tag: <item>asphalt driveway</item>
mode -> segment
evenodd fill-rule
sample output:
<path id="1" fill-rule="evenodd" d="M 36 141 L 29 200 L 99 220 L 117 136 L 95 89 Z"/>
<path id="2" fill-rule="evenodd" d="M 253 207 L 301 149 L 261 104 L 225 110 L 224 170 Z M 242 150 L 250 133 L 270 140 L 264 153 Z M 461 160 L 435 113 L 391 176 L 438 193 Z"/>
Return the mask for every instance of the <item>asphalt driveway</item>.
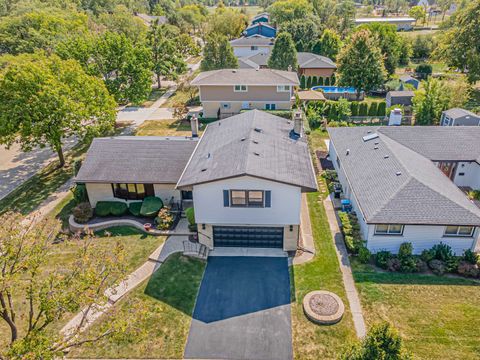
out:
<path id="1" fill-rule="evenodd" d="M 287 258 L 273 257 L 210 257 L 198 295 L 185 351 L 185 358 L 221 359 L 292 359 L 290 288 Z"/>

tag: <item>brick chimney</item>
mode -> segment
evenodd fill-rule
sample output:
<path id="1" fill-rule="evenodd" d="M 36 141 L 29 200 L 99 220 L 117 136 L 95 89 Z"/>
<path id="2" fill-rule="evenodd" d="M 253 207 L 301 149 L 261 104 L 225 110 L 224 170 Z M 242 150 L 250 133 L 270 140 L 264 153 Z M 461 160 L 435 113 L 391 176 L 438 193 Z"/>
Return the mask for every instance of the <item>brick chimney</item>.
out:
<path id="1" fill-rule="evenodd" d="M 295 110 L 293 114 L 293 123 L 294 121 L 293 133 L 297 136 L 301 137 L 302 136 L 303 120 L 303 116 L 302 111 L 298 110 Z"/>
<path id="2" fill-rule="evenodd" d="M 198 128 L 199 128 L 197 116 L 193 115 L 190 120 L 192 134 L 192 138 L 197 138 L 198 136 Z"/>

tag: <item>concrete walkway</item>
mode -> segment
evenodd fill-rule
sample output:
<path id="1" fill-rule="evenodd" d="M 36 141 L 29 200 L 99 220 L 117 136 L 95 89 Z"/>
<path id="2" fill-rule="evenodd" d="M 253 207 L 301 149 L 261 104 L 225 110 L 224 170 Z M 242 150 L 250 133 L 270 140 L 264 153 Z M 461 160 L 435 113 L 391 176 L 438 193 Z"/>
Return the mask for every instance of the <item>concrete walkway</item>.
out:
<path id="1" fill-rule="evenodd" d="M 301 241 L 301 246 L 304 251 L 299 256 L 295 256 L 293 260 L 293 265 L 297 265 L 305 263 L 313 259 L 316 252 L 313 238 L 308 205 L 307 197 L 305 193 L 302 193 L 301 204 L 301 223 L 300 227 Z"/>
<path id="2" fill-rule="evenodd" d="M 86 330 L 99 318 L 117 302 L 128 293 L 139 285 L 159 269 L 162 263 L 171 255 L 179 252 L 183 252 L 183 241 L 188 241 L 188 237 L 178 236 L 170 237 L 163 243 L 151 254 L 146 262 L 131 274 L 117 286 L 106 290 L 105 293 L 107 300 L 105 304 L 94 306 L 87 315 L 83 325 L 79 330 L 79 327 L 87 309 L 83 309 L 74 317 L 61 329 L 61 333 L 67 336 L 78 330 L 82 332 Z"/>
<path id="3" fill-rule="evenodd" d="M 353 319 L 355 330 L 358 338 L 363 338 L 366 334 L 366 326 L 362 312 L 360 300 L 355 285 L 348 256 L 343 237 L 339 227 L 338 222 L 330 195 L 324 201 L 324 205 L 332 235 L 335 244 L 337 256 L 339 262 L 343 280 Z"/>

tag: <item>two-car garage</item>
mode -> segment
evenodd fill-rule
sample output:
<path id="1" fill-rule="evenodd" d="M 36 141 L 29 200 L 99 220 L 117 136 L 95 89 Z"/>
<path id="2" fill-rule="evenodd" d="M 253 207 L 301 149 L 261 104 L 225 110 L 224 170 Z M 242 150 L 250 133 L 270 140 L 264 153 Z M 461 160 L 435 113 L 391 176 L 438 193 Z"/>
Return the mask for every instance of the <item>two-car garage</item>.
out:
<path id="1" fill-rule="evenodd" d="M 284 236 L 284 227 L 258 227 L 236 226 L 213 226 L 213 237 L 214 247 L 246 247 L 269 248 L 283 248 Z"/>

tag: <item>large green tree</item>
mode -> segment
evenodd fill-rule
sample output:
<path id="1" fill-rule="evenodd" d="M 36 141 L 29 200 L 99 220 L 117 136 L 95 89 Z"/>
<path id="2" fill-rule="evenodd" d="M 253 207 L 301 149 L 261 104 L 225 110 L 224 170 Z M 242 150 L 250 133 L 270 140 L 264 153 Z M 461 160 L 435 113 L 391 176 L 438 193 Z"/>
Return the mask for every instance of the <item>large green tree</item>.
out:
<path id="1" fill-rule="evenodd" d="M 227 38 L 222 35 L 212 34 L 208 36 L 206 44 L 204 48 L 203 54 L 203 58 L 200 66 L 202 71 L 206 71 L 220 69 L 231 69 L 238 68 L 238 61 L 234 54 L 233 49 L 230 44 Z"/>
<path id="2" fill-rule="evenodd" d="M 355 13 L 355 4 L 353 0 L 339 0 L 336 4 L 334 8 L 333 14 L 336 18 L 337 25 L 337 29 L 338 33 L 342 35 L 342 37 L 346 37 L 354 25 Z"/>
<path id="3" fill-rule="evenodd" d="M 296 50 L 300 52 L 309 52 L 319 35 L 319 31 L 318 26 L 315 20 L 309 17 L 305 19 L 298 19 L 286 22 L 282 24 L 281 31 L 283 32 L 287 32 L 291 35 L 293 40 L 295 44 Z"/>
<path id="4" fill-rule="evenodd" d="M 100 14 L 97 21 L 100 24 L 105 26 L 106 30 L 117 33 L 122 33 L 135 43 L 144 42 L 147 34 L 147 27 L 139 17 L 134 16 L 130 10 L 125 5 L 119 5 L 114 8 L 113 11 Z"/>
<path id="5" fill-rule="evenodd" d="M 285 32 L 282 32 L 278 35 L 271 53 L 271 55 L 268 60 L 268 67 L 274 69 L 283 70 L 287 70 L 290 66 L 294 71 L 297 67 L 297 54 L 293 40 L 290 34 Z"/>
<path id="6" fill-rule="evenodd" d="M 208 32 L 226 36 L 230 40 L 239 37 L 248 25 L 248 19 L 246 15 L 242 13 L 235 9 L 224 7 L 218 7 L 212 15 L 208 17 Z"/>
<path id="7" fill-rule="evenodd" d="M 116 104 L 100 79 L 87 75 L 78 63 L 73 60 L 62 60 L 55 55 L 48 56 L 42 54 L 11 56 L 0 75 L 0 143 L 10 146 L 15 142 L 20 143 L 22 149 L 27 151 L 36 146 L 48 146 L 57 152 L 61 167 L 65 164 L 62 146 L 63 140 L 68 137 L 75 136 L 81 138 L 102 134 L 113 129 L 115 121 L 115 112 Z"/>
<path id="8" fill-rule="evenodd" d="M 340 77 L 338 81 L 339 85 L 344 86 L 351 86 L 355 88 L 357 93 L 357 99 L 362 91 L 370 91 L 383 84 L 386 77 L 386 73 L 381 52 L 375 39 L 369 30 L 364 29 L 353 34 L 350 43 L 343 48 L 337 59 L 337 72 Z"/>
<path id="9" fill-rule="evenodd" d="M 342 46 L 342 42 L 340 38 L 337 33 L 330 29 L 326 29 L 322 34 L 322 36 L 315 43 L 312 49 L 312 52 L 329 58 L 335 61 L 338 54 Z"/>
<path id="10" fill-rule="evenodd" d="M 270 14 L 272 20 L 275 24 L 280 25 L 287 21 L 291 21 L 299 19 L 304 19 L 311 13 L 313 9 L 310 3 L 306 0 L 279 0 L 270 5 L 267 10 Z"/>

